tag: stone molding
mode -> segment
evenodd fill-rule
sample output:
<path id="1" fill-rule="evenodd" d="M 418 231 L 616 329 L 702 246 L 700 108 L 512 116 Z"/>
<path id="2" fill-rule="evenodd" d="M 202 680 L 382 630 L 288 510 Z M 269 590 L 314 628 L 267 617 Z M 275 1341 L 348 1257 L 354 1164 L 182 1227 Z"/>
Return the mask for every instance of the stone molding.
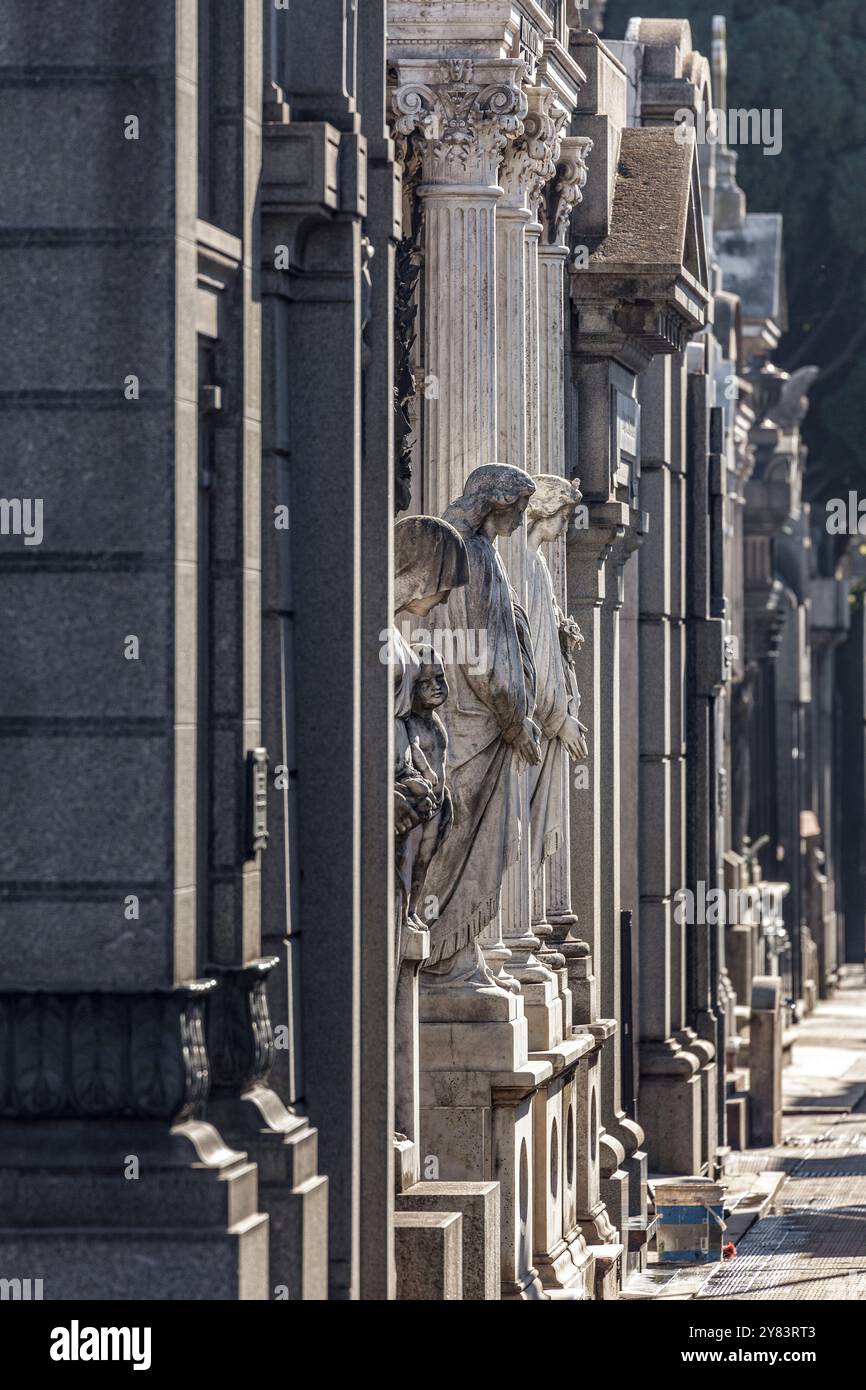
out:
<path id="1" fill-rule="evenodd" d="M 176 1120 L 197 1112 L 209 1097 L 234 1096 L 266 1078 L 274 1059 L 274 1040 L 266 997 L 266 977 L 278 960 L 271 956 L 240 967 L 215 967 L 215 976 L 167 989 L 127 993 L 16 991 L 0 994 L 0 1116 L 17 1118 L 148 1119 Z"/>
<path id="2" fill-rule="evenodd" d="M 206 978 L 168 989 L 129 993 L 15 991 L 0 996 L 0 1115 L 22 1119 L 72 1117 L 91 1119 L 127 1118 L 174 1120 L 190 1115 L 208 1096 L 210 1074 L 204 1024 L 205 1003 L 216 988 L 216 980 Z"/>

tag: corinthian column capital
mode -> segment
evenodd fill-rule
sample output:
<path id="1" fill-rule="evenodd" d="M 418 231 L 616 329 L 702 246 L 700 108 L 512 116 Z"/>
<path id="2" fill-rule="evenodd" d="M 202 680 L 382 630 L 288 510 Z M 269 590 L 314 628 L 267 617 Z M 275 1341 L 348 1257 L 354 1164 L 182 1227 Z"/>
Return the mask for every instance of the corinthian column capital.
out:
<path id="1" fill-rule="evenodd" d="M 400 156 L 405 159 L 411 139 L 420 140 L 423 165 L 423 182 L 428 185 L 491 186 L 497 183 L 500 162 L 509 142 L 521 135 L 528 104 L 521 84 L 526 69 L 522 60 L 477 60 L 462 58 L 439 61 L 403 60 L 396 65 L 397 84 L 392 96 L 393 128 Z"/>
<path id="2" fill-rule="evenodd" d="M 552 90 L 541 87 L 529 88 L 527 95 L 528 111 L 524 123 L 524 133 L 522 138 L 532 161 L 532 169 L 529 191 L 530 207 L 537 221 L 540 204 L 546 187 L 556 174 L 562 140 L 568 114 Z"/>
<path id="3" fill-rule="evenodd" d="M 528 210 L 536 220 L 547 183 L 555 176 L 562 134 L 567 118 L 567 112 L 558 101 L 554 92 L 544 87 L 531 87 L 526 90 L 527 110 L 523 120 L 523 131 L 508 147 L 503 158 L 500 180 L 505 196 L 504 201 L 507 206 Z"/>
<path id="4" fill-rule="evenodd" d="M 588 174 L 587 158 L 593 147 L 593 142 L 588 136 L 567 136 L 562 139 L 556 171 L 556 181 L 551 186 L 549 199 L 548 220 L 550 242 L 567 247 L 570 220 L 573 209 L 582 201 L 582 191 L 586 183 Z"/>

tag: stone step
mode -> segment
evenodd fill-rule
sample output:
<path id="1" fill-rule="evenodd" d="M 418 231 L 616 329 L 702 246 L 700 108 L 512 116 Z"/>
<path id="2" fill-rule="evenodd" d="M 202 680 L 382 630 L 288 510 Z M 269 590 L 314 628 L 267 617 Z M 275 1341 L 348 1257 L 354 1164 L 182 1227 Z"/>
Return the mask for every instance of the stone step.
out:
<path id="1" fill-rule="evenodd" d="M 463 1292 L 462 1249 L 462 1215 L 458 1212 L 434 1212 L 398 1211 L 394 1218 L 397 1299 L 408 1301 L 461 1301 Z"/>
<path id="2" fill-rule="evenodd" d="M 191 1167 L 187 1172 L 140 1166 L 137 1176 L 125 1176 L 121 1166 L 100 1170 L 71 1166 L 67 1169 L 0 1169 L 0 1223 L 1 1227 L 63 1228 L 74 1211 L 75 1227 L 97 1226 L 122 1229 L 144 1229 L 175 1225 L 189 1229 L 226 1228 L 257 1214 L 258 1188 L 256 1165 L 242 1161 L 218 1173 Z"/>
<path id="3" fill-rule="evenodd" d="M 452 1213 L 457 1210 L 462 1216 L 462 1243 L 463 1301 L 498 1300 L 500 1296 L 500 1190 L 498 1182 L 469 1182 L 423 1181 L 414 1185 L 397 1196 L 397 1210 L 402 1213 L 419 1212 Z"/>
<path id="4" fill-rule="evenodd" d="M 197 1299 L 266 1301 L 270 1296 L 267 1281 L 268 1221 L 264 1215 L 245 1218 L 232 1232 L 179 1227 L 172 1229 L 130 1230 L 119 1227 L 73 1227 L 18 1230 L 0 1229 L 0 1238 L 5 1268 L 23 1271 L 21 1276 L 43 1278 L 43 1300 L 182 1300 Z"/>

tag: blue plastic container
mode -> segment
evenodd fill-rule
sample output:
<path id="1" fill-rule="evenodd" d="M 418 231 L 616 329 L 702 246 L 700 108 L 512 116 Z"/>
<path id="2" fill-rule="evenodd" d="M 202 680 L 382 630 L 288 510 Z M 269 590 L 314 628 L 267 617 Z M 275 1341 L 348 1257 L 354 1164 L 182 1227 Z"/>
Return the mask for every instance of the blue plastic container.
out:
<path id="1" fill-rule="evenodd" d="M 721 1184 L 698 1177 L 694 1178 L 659 1180 L 653 1183 L 656 1211 L 658 1216 L 657 1235 L 657 1253 L 661 1263 L 708 1262 L 720 1260 L 725 1225 L 724 1216 L 724 1189 Z"/>

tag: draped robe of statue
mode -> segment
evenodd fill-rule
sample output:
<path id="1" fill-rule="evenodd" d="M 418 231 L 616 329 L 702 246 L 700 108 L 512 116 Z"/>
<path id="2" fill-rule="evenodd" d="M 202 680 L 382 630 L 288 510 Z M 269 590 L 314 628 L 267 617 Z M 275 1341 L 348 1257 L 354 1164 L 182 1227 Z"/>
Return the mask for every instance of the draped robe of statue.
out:
<path id="1" fill-rule="evenodd" d="M 438 901 L 438 918 L 429 925 L 431 943 L 430 966 L 446 961 L 474 941 L 497 913 L 504 870 L 518 855 L 520 831 L 511 775 L 514 753 L 511 745 L 532 713 L 526 666 L 528 631 L 522 644 L 510 584 L 496 547 L 482 529 L 486 515 L 510 495 L 535 490 L 532 480 L 518 469 L 488 464 L 469 476 L 464 494 L 444 514 L 465 539 L 471 576 L 466 587 L 453 590 L 447 603 L 435 612 L 437 627 L 446 628 L 455 642 L 471 634 L 478 660 L 457 661 L 447 669 L 451 694 L 441 713 L 448 733 L 448 777 L 454 805 L 454 825 L 428 873 L 424 892 Z"/>
<path id="2" fill-rule="evenodd" d="M 562 653 L 560 638 L 561 611 L 556 602 L 549 570 L 541 551 L 528 546 L 526 555 L 528 600 L 528 615 L 537 675 L 535 711 L 533 717 L 542 734 L 542 763 L 529 771 L 531 847 L 532 866 L 535 871 L 558 849 L 562 833 L 562 778 L 566 749 L 556 737 L 568 714 L 577 715 Z"/>
<path id="3" fill-rule="evenodd" d="M 391 658 L 394 675 L 395 703 L 395 785 L 416 795 L 420 786 L 429 781 L 431 770 L 418 749 L 413 746 L 407 725 L 412 709 L 414 685 L 420 671 L 420 660 L 396 625 L 402 613 L 411 614 L 410 606 L 464 585 L 469 577 L 468 557 L 462 538 L 448 523 L 438 518 L 421 516 L 402 519 L 394 527 L 395 557 L 394 602 L 395 606 L 395 626 L 391 636 Z M 422 823 L 403 835 L 397 835 L 395 924 L 396 930 L 396 961 L 405 953 L 407 935 L 413 930 L 408 921 L 408 904 L 414 858 L 423 830 Z M 430 809 L 432 813 L 436 799 L 431 785 Z M 412 622 L 425 618 L 420 613 Z"/>

